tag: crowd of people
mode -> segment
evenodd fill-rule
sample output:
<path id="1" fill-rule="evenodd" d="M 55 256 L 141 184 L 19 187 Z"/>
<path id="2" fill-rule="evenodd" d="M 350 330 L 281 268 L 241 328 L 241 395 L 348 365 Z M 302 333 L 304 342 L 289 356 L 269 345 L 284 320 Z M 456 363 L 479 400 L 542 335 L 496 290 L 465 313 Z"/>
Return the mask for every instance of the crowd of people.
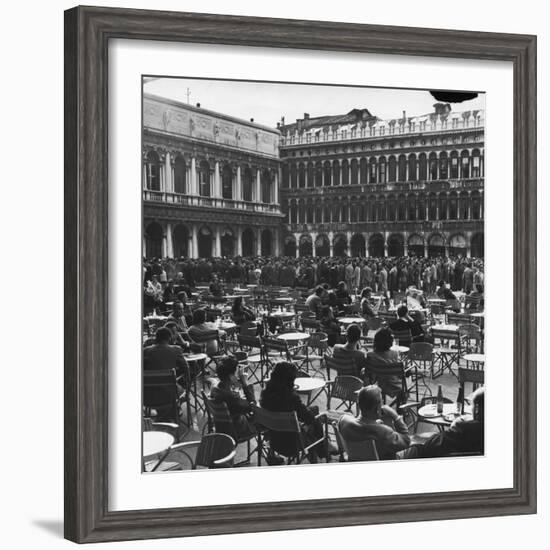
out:
<path id="1" fill-rule="evenodd" d="M 255 257 L 226 259 L 155 259 L 144 262 L 143 275 L 145 297 L 153 303 L 170 303 L 170 313 L 144 349 L 144 370 L 174 369 L 179 372 L 190 369 L 185 362 L 184 352 L 204 352 L 211 357 L 217 354 L 219 342 L 225 338 L 225 332 L 207 318 L 205 307 L 190 307 L 196 285 L 207 282 L 209 302 L 224 302 L 229 318 L 238 328 L 255 322 L 260 336 L 278 332 L 277 321 L 267 322 L 258 309 L 237 296 L 226 302 L 224 287 L 227 283 L 297 287 L 307 290 L 303 304 L 327 336 L 331 355 L 335 358 L 353 363 L 365 385 L 358 395 L 358 416 L 345 415 L 338 424 L 350 460 L 365 460 L 365 440 L 375 440 L 379 458 L 413 458 L 446 454 L 453 452 L 483 452 L 483 390 L 476 393 L 474 418 L 468 421 L 458 420 L 447 431 L 433 435 L 425 445 L 411 447 L 411 434 L 396 409 L 383 404 L 382 394 L 402 401 L 402 379 L 387 377 L 372 387 L 364 375 L 367 365 L 382 367 L 394 365 L 400 361 L 399 353 L 392 348 L 395 335 L 407 331 L 411 338 L 405 345 L 415 342 L 433 342 L 421 315 L 428 295 L 440 297 L 449 309 L 461 308 L 456 292 L 483 297 L 483 260 L 467 258 L 287 258 Z M 211 398 L 226 403 L 237 434 L 243 437 L 254 433 L 254 411 L 257 405 L 274 412 L 295 411 L 303 429 L 304 438 L 309 442 L 319 441 L 324 433 L 317 406 L 306 406 L 294 388 L 294 379 L 302 374 L 290 361 L 280 361 L 274 367 L 260 394 L 256 396 L 246 374 L 235 357 L 230 354 L 216 363 L 217 384 L 211 391 Z M 368 321 L 384 310 L 389 310 L 392 298 L 398 294 L 411 298 L 420 308 L 412 312 L 404 299 L 391 305 L 394 319 L 375 332 L 371 351 L 366 351 L 361 344 L 364 329 L 353 323 L 343 332 L 338 317 L 346 314 L 351 303 L 360 306 L 354 311 Z M 269 464 L 281 463 L 279 454 L 289 456 L 291 443 L 289 436 L 283 433 L 271 435 Z M 333 446 L 322 444 L 311 447 L 308 457 L 312 463 L 338 451 Z M 204 334 L 217 334 L 216 338 L 203 342 Z"/>

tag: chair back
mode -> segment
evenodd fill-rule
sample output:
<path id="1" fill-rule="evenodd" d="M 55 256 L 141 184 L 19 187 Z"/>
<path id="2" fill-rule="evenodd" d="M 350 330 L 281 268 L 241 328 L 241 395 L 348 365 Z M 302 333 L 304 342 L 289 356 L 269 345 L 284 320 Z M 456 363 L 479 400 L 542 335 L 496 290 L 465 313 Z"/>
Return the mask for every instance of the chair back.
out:
<path id="1" fill-rule="evenodd" d="M 473 324 L 473 319 L 471 315 L 459 313 L 455 313 L 447 312 L 447 324 L 456 325 Z"/>
<path id="2" fill-rule="evenodd" d="M 309 310 L 308 306 L 304 303 L 295 303 L 294 305 L 294 309 L 297 314 L 299 313 L 308 312 Z"/>
<path id="3" fill-rule="evenodd" d="M 410 346 L 412 339 L 411 329 L 397 330 L 392 329 L 391 331 L 395 339 L 399 345 L 404 346 Z"/>
<path id="4" fill-rule="evenodd" d="M 316 320 L 315 317 L 311 318 L 306 318 L 302 317 L 301 323 L 302 329 L 309 331 L 315 331 L 319 329 L 320 327 L 320 321 Z"/>
<path id="5" fill-rule="evenodd" d="M 472 383 L 474 391 L 479 386 L 484 384 L 484 370 L 482 369 L 459 367 L 458 370 L 458 377 L 459 385 L 463 391 L 463 395 L 465 394 L 464 389 L 466 383 Z"/>
<path id="6" fill-rule="evenodd" d="M 259 337 L 241 333 L 237 337 L 238 342 L 241 349 L 247 348 L 252 349 L 256 349 L 261 350 L 262 346 L 261 340 Z"/>
<path id="7" fill-rule="evenodd" d="M 265 337 L 263 340 L 264 348 L 266 353 L 273 352 L 283 355 L 285 359 L 290 360 L 290 354 L 287 341 L 276 338 Z"/>
<path id="8" fill-rule="evenodd" d="M 254 321 L 246 321 L 242 323 L 241 323 L 239 327 L 239 334 L 244 335 L 252 336 L 256 336 L 258 333 L 258 324 Z"/>
<path id="9" fill-rule="evenodd" d="M 358 441 L 353 441 L 347 440 L 342 436 L 340 428 L 340 421 L 336 429 L 336 437 L 338 444 L 342 446 L 347 455 L 347 461 L 376 461 L 380 459 L 377 450 L 375 438 L 369 438 Z"/>
<path id="10" fill-rule="evenodd" d="M 365 368 L 365 372 L 371 384 L 383 381 L 390 378 L 397 377 L 401 379 L 403 390 L 405 390 L 405 381 L 404 366 L 402 362 L 391 363 L 387 364 L 373 364 L 367 360 Z"/>
<path id="11" fill-rule="evenodd" d="M 326 351 L 328 347 L 328 337 L 327 333 L 321 331 L 318 331 L 310 333 L 310 337 L 307 342 L 308 348 L 322 352 Z"/>
<path id="12" fill-rule="evenodd" d="M 357 393 L 363 386 L 363 381 L 359 378 L 352 376 L 342 376 L 338 375 L 335 379 L 332 385 L 328 400 L 327 408 L 331 409 L 331 399 L 338 399 L 343 402 L 335 408 L 337 409 L 344 404 L 346 410 L 351 411 L 352 406 L 356 403 L 357 397 Z"/>
<path id="13" fill-rule="evenodd" d="M 407 355 L 407 359 L 413 361 L 432 362 L 433 358 L 433 345 L 429 343 L 415 342 L 410 345 L 409 351 Z"/>
<path id="14" fill-rule="evenodd" d="M 471 339 L 480 340 L 481 338 L 481 332 L 479 326 L 475 324 L 460 324 L 459 327 L 459 335 L 466 339 L 473 340 Z"/>
<path id="15" fill-rule="evenodd" d="M 358 372 L 358 368 L 355 362 L 352 358 L 344 357 L 338 357 L 330 356 L 325 354 L 325 363 L 327 371 L 327 379 L 330 380 L 330 370 L 335 370 L 338 376 L 350 376 L 355 377 L 359 374 Z"/>
<path id="16" fill-rule="evenodd" d="M 207 414 L 208 420 L 208 425 L 210 430 L 214 429 L 216 433 L 220 433 L 227 434 L 236 440 L 236 435 L 233 423 L 226 403 L 207 396 L 204 391 L 201 391 Z"/>
<path id="17" fill-rule="evenodd" d="M 210 434 L 204 435 L 197 450 L 194 466 L 202 466 L 208 468 L 215 467 L 215 462 L 226 457 L 236 450 L 236 442 L 231 436 L 221 433 Z"/>
<path id="18" fill-rule="evenodd" d="M 178 394 L 175 369 L 159 370 L 144 371 L 143 376 L 143 406 L 148 409 L 171 408 L 172 416 L 177 422 L 178 416 L 177 404 L 178 400 Z"/>
<path id="19" fill-rule="evenodd" d="M 475 296 L 471 296 L 467 295 L 465 298 L 465 307 L 468 311 L 472 311 L 477 312 L 480 308 L 482 297 L 481 295 Z"/>

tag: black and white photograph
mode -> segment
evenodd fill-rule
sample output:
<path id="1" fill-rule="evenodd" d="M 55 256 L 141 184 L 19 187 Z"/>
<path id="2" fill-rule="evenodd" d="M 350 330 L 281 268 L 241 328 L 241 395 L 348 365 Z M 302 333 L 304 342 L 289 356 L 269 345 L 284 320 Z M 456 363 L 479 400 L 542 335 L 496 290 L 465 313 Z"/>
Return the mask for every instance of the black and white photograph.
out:
<path id="1" fill-rule="evenodd" d="M 484 182 L 485 94 L 481 92 L 381 88 L 334 85 L 144 76 L 142 83 L 143 419 L 143 469 L 144 473 L 202 468 L 252 467 L 478 456 L 484 454 Z"/>

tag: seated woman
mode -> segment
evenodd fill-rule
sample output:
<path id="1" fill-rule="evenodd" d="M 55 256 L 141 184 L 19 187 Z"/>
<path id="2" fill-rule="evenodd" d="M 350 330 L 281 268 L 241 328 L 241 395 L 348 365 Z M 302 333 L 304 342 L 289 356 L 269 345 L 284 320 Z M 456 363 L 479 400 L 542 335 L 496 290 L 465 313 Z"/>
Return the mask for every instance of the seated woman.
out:
<path id="1" fill-rule="evenodd" d="M 333 346 L 342 342 L 340 324 L 335 319 L 332 308 L 327 305 L 321 306 L 320 319 L 320 330 L 328 335 L 328 346 Z"/>
<path id="2" fill-rule="evenodd" d="M 234 323 L 240 325 L 248 321 L 254 321 L 256 318 L 255 314 L 252 309 L 243 304 L 243 299 L 241 296 L 237 296 L 234 300 L 231 310 L 231 317 Z"/>
<path id="3" fill-rule="evenodd" d="M 338 344 L 334 346 L 333 355 L 335 359 L 344 359 L 352 362 L 355 366 L 355 376 L 359 376 L 361 371 L 365 366 L 366 357 L 360 345 L 361 331 L 360 327 L 356 324 L 352 324 L 347 327 L 346 334 L 346 344 Z"/>
<path id="4" fill-rule="evenodd" d="M 256 404 L 253 388 L 248 383 L 248 378 L 234 357 L 228 356 L 218 363 L 216 373 L 219 379 L 219 383 L 211 390 L 210 396 L 214 401 L 227 403 L 226 404 L 229 411 L 237 438 L 245 437 L 256 433 L 253 425 L 249 420 Z M 242 389 L 244 397 L 238 391 Z"/>
<path id="5" fill-rule="evenodd" d="M 398 351 L 391 350 L 394 339 L 391 330 L 387 328 L 381 328 L 376 333 L 374 337 L 373 348 L 373 352 L 368 352 L 366 357 L 367 369 L 369 365 L 375 367 L 394 366 L 400 362 Z M 402 398 L 402 386 L 401 379 L 396 376 L 385 376 L 380 378 L 376 381 L 384 393 L 392 397 L 397 397 L 400 401 Z"/>
<path id="6" fill-rule="evenodd" d="M 261 395 L 260 406 L 271 412 L 296 412 L 298 420 L 303 424 L 302 429 L 306 444 L 319 439 L 323 436 L 323 425 L 316 417 L 319 408 L 315 406 L 306 407 L 301 400 L 294 388 L 294 383 L 297 376 L 297 368 L 288 361 L 281 361 L 275 365 Z M 272 451 L 288 457 L 296 454 L 297 450 L 295 437 L 292 433 L 282 432 L 270 432 L 270 447 Z M 310 462 L 317 462 L 318 457 L 324 457 L 326 453 L 322 443 L 307 455 Z"/>
<path id="7" fill-rule="evenodd" d="M 371 302 L 372 298 L 371 299 L 372 289 L 369 287 L 365 287 L 361 293 L 360 299 L 361 299 L 360 303 L 360 307 L 361 315 L 366 319 L 372 318 L 376 316 L 376 313 Z"/>
<path id="8" fill-rule="evenodd" d="M 337 304 L 339 311 L 344 312 L 346 308 L 346 306 L 352 303 L 351 297 L 348 291 L 346 283 L 344 281 L 340 281 L 337 286 L 335 293 Z"/>

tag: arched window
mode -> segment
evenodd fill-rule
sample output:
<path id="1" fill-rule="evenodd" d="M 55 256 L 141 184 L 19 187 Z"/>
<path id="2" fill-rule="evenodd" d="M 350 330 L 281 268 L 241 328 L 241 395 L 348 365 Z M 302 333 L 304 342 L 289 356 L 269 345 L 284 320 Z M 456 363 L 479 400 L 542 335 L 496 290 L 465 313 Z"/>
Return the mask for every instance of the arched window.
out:
<path id="1" fill-rule="evenodd" d="M 222 171 L 222 197 L 225 199 L 233 199 L 233 174 L 231 165 L 225 164 Z"/>
<path id="2" fill-rule="evenodd" d="M 306 209 L 305 213 L 306 217 L 306 222 L 310 224 L 314 222 L 313 217 L 314 213 L 313 204 L 311 200 L 308 200 L 306 204 Z"/>
<path id="3" fill-rule="evenodd" d="M 145 167 L 146 171 L 146 175 L 147 189 L 155 191 L 160 191 L 160 160 L 158 154 L 154 151 L 149 151 L 147 154 Z"/>
<path id="4" fill-rule="evenodd" d="M 322 163 L 318 160 L 315 164 L 315 187 L 321 187 L 322 185 L 323 172 Z"/>
<path id="5" fill-rule="evenodd" d="M 341 167 L 342 173 L 342 185 L 348 185 L 349 183 L 349 164 L 347 159 L 342 160 L 342 169 Z"/>
<path id="6" fill-rule="evenodd" d="M 439 179 L 447 179 L 448 177 L 448 162 L 447 153 L 445 152 L 441 152 L 439 158 Z"/>
<path id="7" fill-rule="evenodd" d="M 461 178 L 463 179 L 467 179 L 471 177 L 470 174 L 470 160 L 469 153 L 467 150 L 463 150 L 461 154 Z"/>
<path id="8" fill-rule="evenodd" d="M 297 168 L 295 163 L 292 163 L 290 167 L 290 184 L 291 188 L 297 188 Z"/>
<path id="9" fill-rule="evenodd" d="M 331 221 L 331 213 L 330 202 L 329 204 L 328 202 L 324 204 L 323 211 L 323 223 L 330 223 Z"/>
<path id="10" fill-rule="evenodd" d="M 250 167 L 246 166 L 242 173 L 242 200 L 248 202 L 253 202 L 253 189 L 252 172 Z"/>
<path id="11" fill-rule="evenodd" d="M 425 181 L 428 179 L 427 174 L 427 158 L 425 153 L 421 153 L 419 156 L 418 163 L 418 179 L 421 181 Z"/>
<path id="12" fill-rule="evenodd" d="M 300 163 L 298 167 L 298 186 L 303 189 L 306 185 L 306 176 L 305 167 L 303 163 Z"/>
<path id="13" fill-rule="evenodd" d="M 305 202 L 301 199 L 298 204 L 298 223 L 305 223 L 306 219 L 305 214 Z"/>
<path id="14" fill-rule="evenodd" d="M 407 220 L 406 219 L 407 214 L 406 201 L 405 195 L 399 195 L 398 202 L 398 220 L 403 221 Z"/>
<path id="15" fill-rule="evenodd" d="M 350 180 L 351 185 L 357 185 L 359 181 L 359 164 L 356 158 L 352 159 L 350 164 L 351 166 L 351 182 Z"/>
<path id="16" fill-rule="evenodd" d="M 439 220 L 444 220 L 448 219 L 447 214 L 447 197 L 445 193 L 440 193 L 439 198 Z"/>
<path id="17" fill-rule="evenodd" d="M 434 153 L 430 153 L 429 158 L 429 179 L 432 180 L 437 180 L 438 178 L 438 162 L 437 155 Z"/>
<path id="18" fill-rule="evenodd" d="M 369 161 L 369 180 L 368 180 L 370 184 L 375 184 L 377 181 L 377 168 L 376 159 L 372 156 Z"/>
<path id="19" fill-rule="evenodd" d="M 429 197 L 428 212 L 428 218 L 431 220 L 437 220 L 437 198 L 435 194 L 436 193 L 431 193 Z"/>
<path id="20" fill-rule="evenodd" d="M 186 164 L 184 158 L 180 155 L 178 155 L 175 160 L 174 165 L 174 193 L 185 194 L 187 193 L 186 182 L 186 175 L 187 169 Z"/>
<path id="21" fill-rule="evenodd" d="M 314 167 L 313 162 L 309 161 L 307 165 L 307 187 L 313 187 L 314 185 L 314 178 L 315 180 L 314 173 Z"/>
<path id="22" fill-rule="evenodd" d="M 298 223 L 297 214 L 297 207 L 295 202 L 294 200 L 291 204 L 290 209 L 290 223 L 294 224 Z"/>
<path id="23" fill-rule="evenodd" d="M 394 157 L 393 155 L 389 157 L 388 162 L 388 182 L 395 182 L 396 180 L 396 174 L 397 162 L 395 156 Z"/>
<path id="24" fill-rule="evenodd" d="M 472 153 L 472 159 L 471 178 L 477 178 L 482 177 L 481 156 L 479 149 L 475 149 Z"/>
<path id="25" fill-rule="evenodd" d="M 406 171 L 407 173 L 407 161 L 405 155 L 400 155 L 398 159 L 398 181 L 402 182 L 406 181 L 407 177 L 405 176 L 407 176 Z"/>
<path id="26" fill-rule="evenodd" d="M 448 176 L 452 179 L 457 179 L 459 176 L 459 162 L 458 153 L 457 151 L 453 151 L 451 152 L 450 161 L 450 176 Z"/>
<path id="27" fill-rule="evenodd" d="M 332 167 L 333 169 L 333 185 L 336 186 L 340 185 L 340 168 L 339 161 L 333 161 Z"/>
<path id="28" fill-rule="evenodd" d="M 321 203 L 318 199 L 315 204 L 314 223 L 318 224 L 323 223 L 322 214 L 322 208 Z"/>
<path id="29" fill-rule="evenodd" d="M 363 157 L 360 161 L 360 183 L 363 184 L 367 184 L 368 182 L 368 166 L 367 159 Z"/>
<path id="30" fill-rule="evenodd" d="M 284 188 L 288 188 L 289 186 L 289 169 L 288 164 L 284 163 L 282 167 L 282 187 Z"/>
<path id="31" fill-rule="evenodd" d="M 378 165 L 379 171 L 379 177 L 378 179 L 379 183 L 386 183 L 386 161 L 385 157 L 380 157 Z"/>
<path id="32" fill-rule="evenodd" d="M 332 182 L 331 181 L 332 170 L 330 161 L 325 161 L 323 171 L 324 169 L 324 185 L 327 186 L 331 186 Z"/>
<path id="33" fill-rule="evenodd" d="M 458 217 L 458 200 L 456 192 L 451 192 L 449 196 L 449 219 L 452 220 L 456 220 Z"/>
<path id="34" fill-rule="evenodd" d="M 204 160 L 200 162 L 199 169 L 199 195 L 203 197 L 211 197 L 210 182 L 210 166 L 208 161 Z"/>
<path id="35" fill-rule="evenodd" d="M 424 198 L 421 194 L 417 199 L 418 213 L 418 220 L 425 220 L 426 218 L 426 203 Z"/>
<path id="36" fill-rule="evenodd" d="M 268 169 L 261 172 L 261 182 L 260 180 L 261 188 L 261 202 L 266 203 L 272 203 L 272 184 L 271 175 Z"/>
<path id="37" fill-rule="evenodd" d="M 416 214 L 416 209 L 417 205 L 416 202 L 416 198 L 414 194 L 409 194 L 407 200 L 407 208 L 408 214 L 407 219 L 410 220 L 414 221 L 417 219 Z"/>
<path id="38" fill-rule="evenodd" d="M 415 154 L 411 154 L 408 158 L 408 163 L 409 169 L 408 180 L 411 181 L 415 181 L 418 179 L 417 176 L 417 165 L 416 156 Z"/>
<path id="39" fill-rule="evenodd" d="M 396 199 L 394 195 L 390 195 L 388 198 L 387 205 L 387 220 L 390 221 L 395 221 L 397 218 L 397 216 Z"/>

